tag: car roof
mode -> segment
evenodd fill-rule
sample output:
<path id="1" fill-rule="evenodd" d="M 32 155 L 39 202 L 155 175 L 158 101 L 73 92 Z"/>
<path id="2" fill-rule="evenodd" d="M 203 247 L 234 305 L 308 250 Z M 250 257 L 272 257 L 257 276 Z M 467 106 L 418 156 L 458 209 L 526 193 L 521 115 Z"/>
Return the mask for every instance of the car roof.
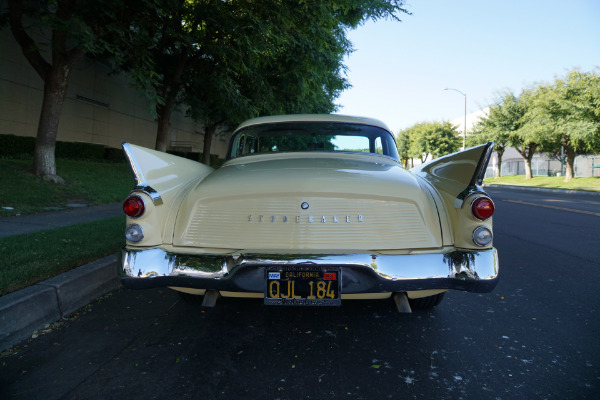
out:
<path id="1" fill-rule="evenodd" d="M 351 116 L 335 114 L 294 114 L 290 115 L 281 115 L 255 118 L 245 121 L 237 127 L 236 131 L 249 126 L 255 125 L 275 123 L 286 122 L 328 122 L 351 123 L 375 126 L 386 130 L 391 133 L 391 131 L 387 125 L 381 121 L 376 119 L 364 117 Z"/>

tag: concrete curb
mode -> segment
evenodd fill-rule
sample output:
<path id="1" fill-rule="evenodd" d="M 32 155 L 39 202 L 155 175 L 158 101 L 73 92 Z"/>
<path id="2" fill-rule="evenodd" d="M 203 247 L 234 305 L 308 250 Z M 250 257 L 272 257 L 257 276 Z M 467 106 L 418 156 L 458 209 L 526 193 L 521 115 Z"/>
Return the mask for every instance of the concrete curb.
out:
<path id="1" fill-rule="evenodd" d="M 0 297 L 0 351 L 7 349 L 27 338 L 31 337 L 32 332 L 58 320 L 82 307 L 97 298 L 117 287 L 120 283 L 117 273 L 118 253 L 92 262 L 47 280 L 10 294 Z"/>

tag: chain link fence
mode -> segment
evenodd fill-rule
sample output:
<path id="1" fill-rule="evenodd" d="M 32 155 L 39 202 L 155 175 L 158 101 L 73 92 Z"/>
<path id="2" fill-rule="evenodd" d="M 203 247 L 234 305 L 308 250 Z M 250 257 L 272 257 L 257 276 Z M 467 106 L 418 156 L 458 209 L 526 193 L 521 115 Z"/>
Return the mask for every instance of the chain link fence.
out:
<path id="1" fill-rule="evenodd" d="M 575 157 L 574 168 L 574 173 L 575 177 L 600 177 L 600 154 L 594 155 L 583 155 Z M 551 160 L 547 158 L 540 157 L 532 159 L 531 164 L 532 172 L 533 176 L 565 176 L 566 165 L 562 166 L 560 161 L 556 160 Z M 525 175 L 525 164 L 523 159 L 502 159 L 501 176 L 510 175 Z M 486 171 L 485 178 L 496 177 L 497 164 L 491 162 Z"/>

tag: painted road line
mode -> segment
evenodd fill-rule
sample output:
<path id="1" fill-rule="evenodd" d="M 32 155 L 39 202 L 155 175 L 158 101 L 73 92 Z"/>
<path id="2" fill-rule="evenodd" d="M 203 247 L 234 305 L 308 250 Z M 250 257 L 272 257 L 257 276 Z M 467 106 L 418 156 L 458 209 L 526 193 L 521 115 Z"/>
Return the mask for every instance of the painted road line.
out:
<path id="1" fill-rule="evenodd" d="M 585 214 L 597 216 L 600 216 L 600 213 L 590 211 L 573 209 L 569 208 L 554 206 L 541 204 L 537 203 L 533 203 L 516 200 L 504 200 L 504 201 L 518 204 L 529 205 L 539 207 L 543 207 L 548 208 L 565 211 Z"/>

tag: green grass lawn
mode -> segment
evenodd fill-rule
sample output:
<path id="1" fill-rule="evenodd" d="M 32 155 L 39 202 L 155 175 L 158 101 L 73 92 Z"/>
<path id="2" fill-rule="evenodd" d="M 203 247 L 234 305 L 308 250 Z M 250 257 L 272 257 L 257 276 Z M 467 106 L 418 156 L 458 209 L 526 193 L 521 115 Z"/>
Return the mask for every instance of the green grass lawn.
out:
<path id="1" fill-rule="evenodd" d="M 41 212 L 46 211 L 51 208 L 66 208 L 66 204 L 75 203 L 92 205 L 123 201 L 134 185 L 134 178 L 127 163 L 106 163 L 57 159 L 57 174 L 67 181 L 65 185 L 46 182 L 31 173 L 32 160 L 0 159 L 0 217 Z"/>
<path id="2" fill-rule="evenodd" d="M 511 176 L 503 176 L 499 178 L 488 178 L 484 180 L 484 184 L 512 185 L 521 186 L 574 190 L 593 191 L 600 191 L 600 177 L 583 177 L 575 178 L 568 182 L 564 182 L 564 177 L 552 177 L 540 176 L 527 180 L 524 175 L 513 175 Z"/>
<path id="3" fill-rule="evenodd" d="M 8 237 L 0 238 L 0 296 L 57 275 L 73 268 L 116 252 L 124 245 L 124 237 L 125 215 L 86 223 L 44 231 Z"/>
<path id="4" fill-rule="evenodd" d="M 74 203 L 92 205 L 123 201 L 135 184 L 128 163 L 110 163 L 57 159 L 57 172 L 67 183 L 63 185 L 46 182 L 31 173 L 32 160 L 8 159 L 0 159 L 0 217 L 41 212 L 51 209 L 67 209 L 67 204 Z M 51 277 L 104 256 L 117 252 L 124 244 L 124 235 L 125 217 L 123 216 L 39 232 L 0 239 L 0 296 Z"/>

